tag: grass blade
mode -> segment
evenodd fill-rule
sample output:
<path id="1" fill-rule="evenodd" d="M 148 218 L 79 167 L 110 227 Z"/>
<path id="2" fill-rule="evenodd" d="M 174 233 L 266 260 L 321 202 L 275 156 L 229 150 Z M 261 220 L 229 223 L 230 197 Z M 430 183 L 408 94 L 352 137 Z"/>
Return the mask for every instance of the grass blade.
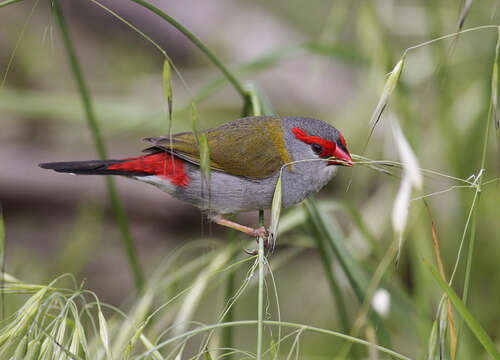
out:
<path id="1" fill-rule="evenodd" d="M 345 246 L 338 231 L 334 228 L 334 224 L 331 219 L 327 220 L 324 215 L 318 209 L 314 201 L 310 199 L 306 199 L 304 205 L 308 216 L 312 221 L 313 225 L 324 238 L 334 253 L 349 281 L 359 302 L 364 303 L 366 294 L 365 290 L 368 286 L 368 282 L 360 266 L 354 259 Z M 391 344 L 390 337 L 379 316 L 371 310 L 368 315 L 370 320 L 377 332 L 378 342 L 387 345 Z"/>
<path id="2" fill-rule="evenodd" d="M 315 236 L 313 237 L 316 243 L 317 249 L 323 264 L 323 266 L 332 294 L 334 298 L 343 331 L 347 333 L 349 331 L 350 327 L 348 316 L 343 295 L 338 283 L 333 273 L 331 254 L 327 246 L 325 239 L 314 224 L 310 218 L 309 222 Z"/>
<path id="3" fill-rule="evenodd" d="M 109 345 L 109 339 L 108 328 L 106 320 L 101 310 L 100 306 L 98 306 L 99 331 L 100 337 L 103 344 L 107 359 L 110 360 L 112 359 L 111 353 Z"/>
<path id="4" fill-rule="evenodd" d="M 261 116 L 262 114 L 262 109 L 258 93 L 253 85 L 248 85 L 247 87 L 247 91 L 249 95 L 250 99 L 250 102 L 252 110 L 253 116 Z"/>
<path id="5" fill-rule="evenodd" d="M 8 6 L 8 5 L 22 1 L 23 0 L 7 0 L 0 3 L 0 8 L 5 7 L 3 6 Z"/>
<path id="6" fill-rule="evenodd" d="M 391 95 L 395 88 L 401 75 L 405 60 L 405 54 L 394 67 L 385 83 L 383 91 L 381 95 L 378 103 L 371 117 L 370 122 L 371 130 L 370 134 L 372 133 L 388 103 L 390 95 Z"/>
<path id="7" fill-rule="evenodd" d="M 282 205 L 282 177 L 281 171 L 276 184 L 272 202 L 271 213 L 270 225 L 269 236 L 270 248 L 271 252 L 274 251 L 280 216 Z"/>
<path id="8" fill-rule="evenodd" d="M 493 110 L 493 115 L 495 127 L 498 130 L 500 127 L 500 122 L 498 114 L 498 64 L 500 49 L 500 27 L 498 30 L 497 41 L 495 49 L 495 55 L 492 72 L 491 89 L 491 99 Z"/>
<path id="9" fill-rule="evenodd" d="M 205 207 L 210 208 L 210 182 L 211 178 L 210 159 L 210 151 L 207 138 L 206 133 L 202 133 L 199 138 L 200 140 L 200 166 L 202 179 L 201 183 L 202 189 L 201 188 L 202 193 L 202 197 L 203 201 L 207 201 Z M 206 188 L 206 193 L 204 192 Z"/>
<path id="10" fill-rule="evenodd" d="M 441 277 L 436 269 L 432 265 L 427 262 L 424 262 L 430 271 L 436 281 L 444 292 L 445 292 L 457 311 L 465 321 L 476 338 L 483 346 L 486 351 L 495 359 L 500 360 L 500 354 L 497 350 L 492 340 L 486 332 L 468 310 L 464 303 Z"/>
<path id="11" fill-rule="evenodd" d="M 438 341 L 437 322 L 437 320 L 434 320 L 433 324 L 429 338 L 428 347 L 428 351 L 427 360 L 432 360 L 436 359 Z"/>
<path id="12" fill-rule="evenodd" d="M 365 346 L 373 346 L 379 351 L 401 360 L 410 360 L 410 358 L 397 352 L 382 346 L 371 344 L 367 341 L 348 335 L 339 332 L 307 325 L 281 321 L 264 320 L 263 324 L 270 326 L 279 326 L 297 329 L 304 331 L 332 336 L 347 340 L 352 343 L 361 344 Z M 214 329 L 220 329 L 226 327 L 249 326 L 255 326 L 259 322 L 255 320 L 243 320 L 241 321 L 227 322 L 210 325 L 204 325 L 192 330 L 187 331 L 179 335 L 173 336 L 158 343 L 154 349 L 158 349 L 174 343 L 185 338 L 189 338 L 196 335 L 211 331 Z M 153 350 L 148 350 L 136 358 L 139 359 L 143 359 L 152 354 Z"/>
<path id="13" fill-rule="evenodd" d="M 39 1 L 40 0 L 36 0 L 33 5 L 29 14 L 24 23 L 13 50 L 10 56 L 4 73 L 2 78 L 0 82 L 0 90 L 4 86 L 11 67 L 14 61 L 18 49 L 23 38 L 27 28 L 31 20 L 33 14 L 38 5 Z M 11 4 L 12 2 L 7 2 L 0 4 L 0 8 L 3 6 Z"/>
<path id="14" fill-rule="evenodd" d="M 430 208 L 426 201 L 424 200 L 425 205 L 431 222 L 431 229 L 432 233 L 434 250 L 436 255 L 436 262 L 437 260 L 440 275 L 444 282 L 446 279 L 443 263 L 440 254 L 440 249 L 434 222 L 432 216 Z M 450 355 L 452 360 L 454 360 L 456 355 L 457 339 L 455 325 L 453 315 L 451 310 L 451 306 L 449 298 L 447 298 L 448 321 L 449 325 L 450 335 Z"/>
<path id="15" fill-rule="evenodd" d="M 491 85 L 491 99 L 493 114 L 493 119 L 497 135 L 497 170 L 500 170 L 500 151 L 499 153 L 498 148 L 500 145 L 500 121 L 498 113 L 498 65 L 500 49 L 500 26 L 498 30 L 496 47 L 495 48 L 495 57 L 493 65 Z"/>
<path id="16" fill-rule="evenodd" d="M 258 309 L 257 332 L 257 346 L 256 359 L 261 360 L 262 358 L 263 329 L 263 316 L 264 308 L 263 304 L 264 294 L 264 270 L 265 266 L 264 253 L 264 240 L 261 236 L 258 239 Z M 264 226 L 264 211 L 260 209 L 259 214 L 259 226 Z"/>
<path id="17" fill-rule="evenodd" d="M 36 340 L 32 340 L 28 345 L 28 350 L 24 360 L 35 360 L 39 358 L 41 348 L 41 344 L 40 341 Z"/>
<path id="18" fill-rule="evenodd" d="M 235 296 L 236 285 L 236 272 L 232 270 L 228 276 L 225 288 L 224 304 L 230 304 Z M 233 348 L 233 330 L 230 326 L 222 330 L 222 334 L 221 339 L 222 347 L 227 348 Z M 231 306 L 227 309 L 225 317 L 221 318 L 222 321 L 234 321 L 234 308 L 235 307 Z M 238 243 L 237 244 L 236 236 L 237 238 L 236 230 L 230 228 L 228 237 L 229 239 L 229 243 L 236 247 Z M 232 360 L 232 355 L 230 354 L 226 356 L 226 360 Z"/>
<path id="19" fill-rule="evenodd" d="M 76 52 L 74 48 L 70 33 L 65 20 L 63 12 L 58 0 L 54 0 L 53 3 L 55 16 L 61 32 L 64 46 L 69 60 L 72 73 L 77 85 L 78 89 L 85 112 L 88 125 L 94 140 L 95 146 L 100 159 L 106 159 L 107 156 L 105 147 L 94 111 L 91 99 Z M 137 253 L 129 227 L 128 220 L 116 189 L 114 181 L 111 177 L 106 177 L 106 181 L 112 209 L 119 225 L 126 254 L 134 276 L 136 287 L 138 290 L 142 289 L 144 282 L 144 278 L 142 269 L 139 264 Z"/>
<path id="20" fill-rule="evenodd" d="M 28 337 L 29 336 L 25 335 L 18 344 L 15 351 L 14 355 L 14 359 L 24 359 L 25 356 L 27 352 L 28 341 Z"/>
<path id="21" fill-rule="evenodd" d="M 463 291 L 462 298 L 463 303 L 467 305 L 468 291 L 469 293 L 471 271 L 476 237 L 476 229 L 478 208 L 480 201 L 482 185 L 484 176 L 478 175 L 473 202 L 470 212 L 471 216 L 471 225 L 469 246 L 468 248 Z M 486 166 L 486 161 L 489 137 L 491 125 L 493 121 L 493 91 L 490 98 L 489 111 L 486 120 L 480 169 L 480 175 Z M 492 84 L 495 80 L 495 64 L 497 64 L 497 60 L 498 52 L 496 51 L 495 56 L 495 60 L 492 71 Z M 500 39 L 500 27 L 497 30 L 497 48 L 498 50 Z M 460 339 L 460 327 L 459 325 L 457 338 Z M 464 238 L 466 234 L 466 228 L 461 238 Z"/>
<path id="22" fill-rule="evenodd" d="M 130 0 L 151 11 L 165 20 L 187 37 L 190 41 L 202 51 L 222 73 L 240 95 L 245 102 L 248 97 L 248 94 L 240 82 L 236 78 L 216 56 L 211 50 L 207 48 L 203 42 L 197 38 L 194 34 L 173 18 L 145 0 Z"/>
<path id="23" fill-rule="evenodd" d="M 6 283 L 5 282 L 5 276 L 6 242 L 6 237 L 2 206 L 0 205 L 0 267 L 2 274 L 0 279 L 2 284 Z M 2 302 L 2 321 L 5 317 L 5 302 L 3 298 L 5 294 L 1 290 Z"/>
<path id="24" fill-rule="evenodd" d="M 172 125 L 173 102 L 173 96 L 171 80 L 171 70 L 169 60 L 165 59 L 164 61 L 162 78 L 163 82 L 163 93 L 168 105 L 169 123 L 169 136 L 171 132 L 170 130 Z"/>
<path id="25" fill-rule="evenodd" d="M 457 25 L 457 31 L 461 31 L 468 15 L 473 2 L 473 0 L 465 0 L 459 18 Z"/>
<path id="26" fill-rule="evenodd" d="M 191 102 L 191 107 L 190 105 L 191 113 L 192 127 L 193 133 L 195 137 L 197 143 L 199 143 L 199 115 L 196 106 L 194 102 Z"/>

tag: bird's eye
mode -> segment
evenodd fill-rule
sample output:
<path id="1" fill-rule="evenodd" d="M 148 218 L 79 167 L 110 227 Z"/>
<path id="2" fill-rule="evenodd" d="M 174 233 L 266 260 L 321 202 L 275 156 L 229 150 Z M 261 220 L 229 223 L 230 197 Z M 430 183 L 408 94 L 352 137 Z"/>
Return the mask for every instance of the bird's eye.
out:
<path id="1" fill-rule="evenodd" d="M 317 143 L 313 143 L 312 145 L 311 143 L 311 146 L 314 152 L 320 154 L 318 153 L 322 153 L 323 149 L 321 145 Z"/>

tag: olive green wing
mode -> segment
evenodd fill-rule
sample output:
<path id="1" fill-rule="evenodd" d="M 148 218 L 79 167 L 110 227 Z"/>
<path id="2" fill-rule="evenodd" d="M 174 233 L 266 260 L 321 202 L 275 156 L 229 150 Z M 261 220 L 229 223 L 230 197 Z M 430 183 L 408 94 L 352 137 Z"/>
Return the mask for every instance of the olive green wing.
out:
<path id="1" fill-rule="evenodd" d="M 224 124 L 216 128 L 204 131 L 207 137 L 210 152 L 211 168 L 220 171 L 235 175 L 242 176 L 252 179 L 259 179 L 269 177 L 279 170 L 286 163 L 291 162 L 291 158 L 286 148 L 283 135 L 282 123 L 280 117 L 247 117 Z M 173 152 L 176 156 L 196 164 L 200 162 L 199 150 L 193 132 L 174 134 L 170 136 L 144 139 L 153 144 L 155 148 L 160 148 L 166 151 Z"/>

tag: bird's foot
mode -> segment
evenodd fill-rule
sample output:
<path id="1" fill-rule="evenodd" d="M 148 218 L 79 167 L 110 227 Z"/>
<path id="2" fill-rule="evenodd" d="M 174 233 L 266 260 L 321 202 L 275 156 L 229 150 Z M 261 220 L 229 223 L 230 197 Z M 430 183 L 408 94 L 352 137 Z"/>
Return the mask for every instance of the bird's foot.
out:
<path id="1" fill-rule="evenodd" d="M 257 243 L 259 240 L 259 238 L 262 238 L 264 243 L 263 242 L 264 249 L 266 252 L 270 251 L 271 253 L 274 252 L 275 242 L 275 236 L 269 232 L 266 228 L 262 227 L 259 228 L 255 229 L 254 230 L 254 234 L 253 234 L 256 238 Z M 246 254 L 253 256 L 258 254 L 258 249 L 249 250 L 245 249 L 244 250 Z"/>
<path id="2" fill-rule="evenodd" d="M 265 243 L 266 241 L 267 243 L 266 239 L 269 237 L 269 233 L 268 230 L 264 227 L 258 227 L 260 228 L 253 229 L 252 237 L 253 236 L 257 238 L 261 237 L 265 239 Z"/>
<path id="3" fill-rule="evenodd" d="M 264 248 L 273 252 L 275 244 L 275 238 L 274 234 L 270 234 L 268 230 L 265 227 L 253 228 L 242 225 L 226 219 L 219 215 L 214 215 L 210 217 L 211 221 L 212 221 L 220 225 L 228 227 L 242 232 L 256 238 L 262 238 L 264 241 Z M 253 250 L 244 250 L 247 254 L 252 255 L 256 255 L 258 252 L 257 248 Z"/>

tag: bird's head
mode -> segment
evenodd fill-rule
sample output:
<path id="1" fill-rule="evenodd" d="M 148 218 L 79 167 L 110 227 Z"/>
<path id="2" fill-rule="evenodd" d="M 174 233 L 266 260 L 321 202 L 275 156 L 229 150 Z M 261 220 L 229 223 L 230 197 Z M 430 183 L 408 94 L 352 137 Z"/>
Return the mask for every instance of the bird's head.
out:
<path id="1" fill-rule="evenodd" d="M 308 118 L 289 118 L 286 125 L 287 129 L 290 133 L 286 137 L 293 150 L 294 160 L 320 159 L 325 161 L 326 166 L 335 165 L 352 166 L 352 159 L 347 148 L 346 142 L 342 134 L 334 127 L 320 120 Z"/>

